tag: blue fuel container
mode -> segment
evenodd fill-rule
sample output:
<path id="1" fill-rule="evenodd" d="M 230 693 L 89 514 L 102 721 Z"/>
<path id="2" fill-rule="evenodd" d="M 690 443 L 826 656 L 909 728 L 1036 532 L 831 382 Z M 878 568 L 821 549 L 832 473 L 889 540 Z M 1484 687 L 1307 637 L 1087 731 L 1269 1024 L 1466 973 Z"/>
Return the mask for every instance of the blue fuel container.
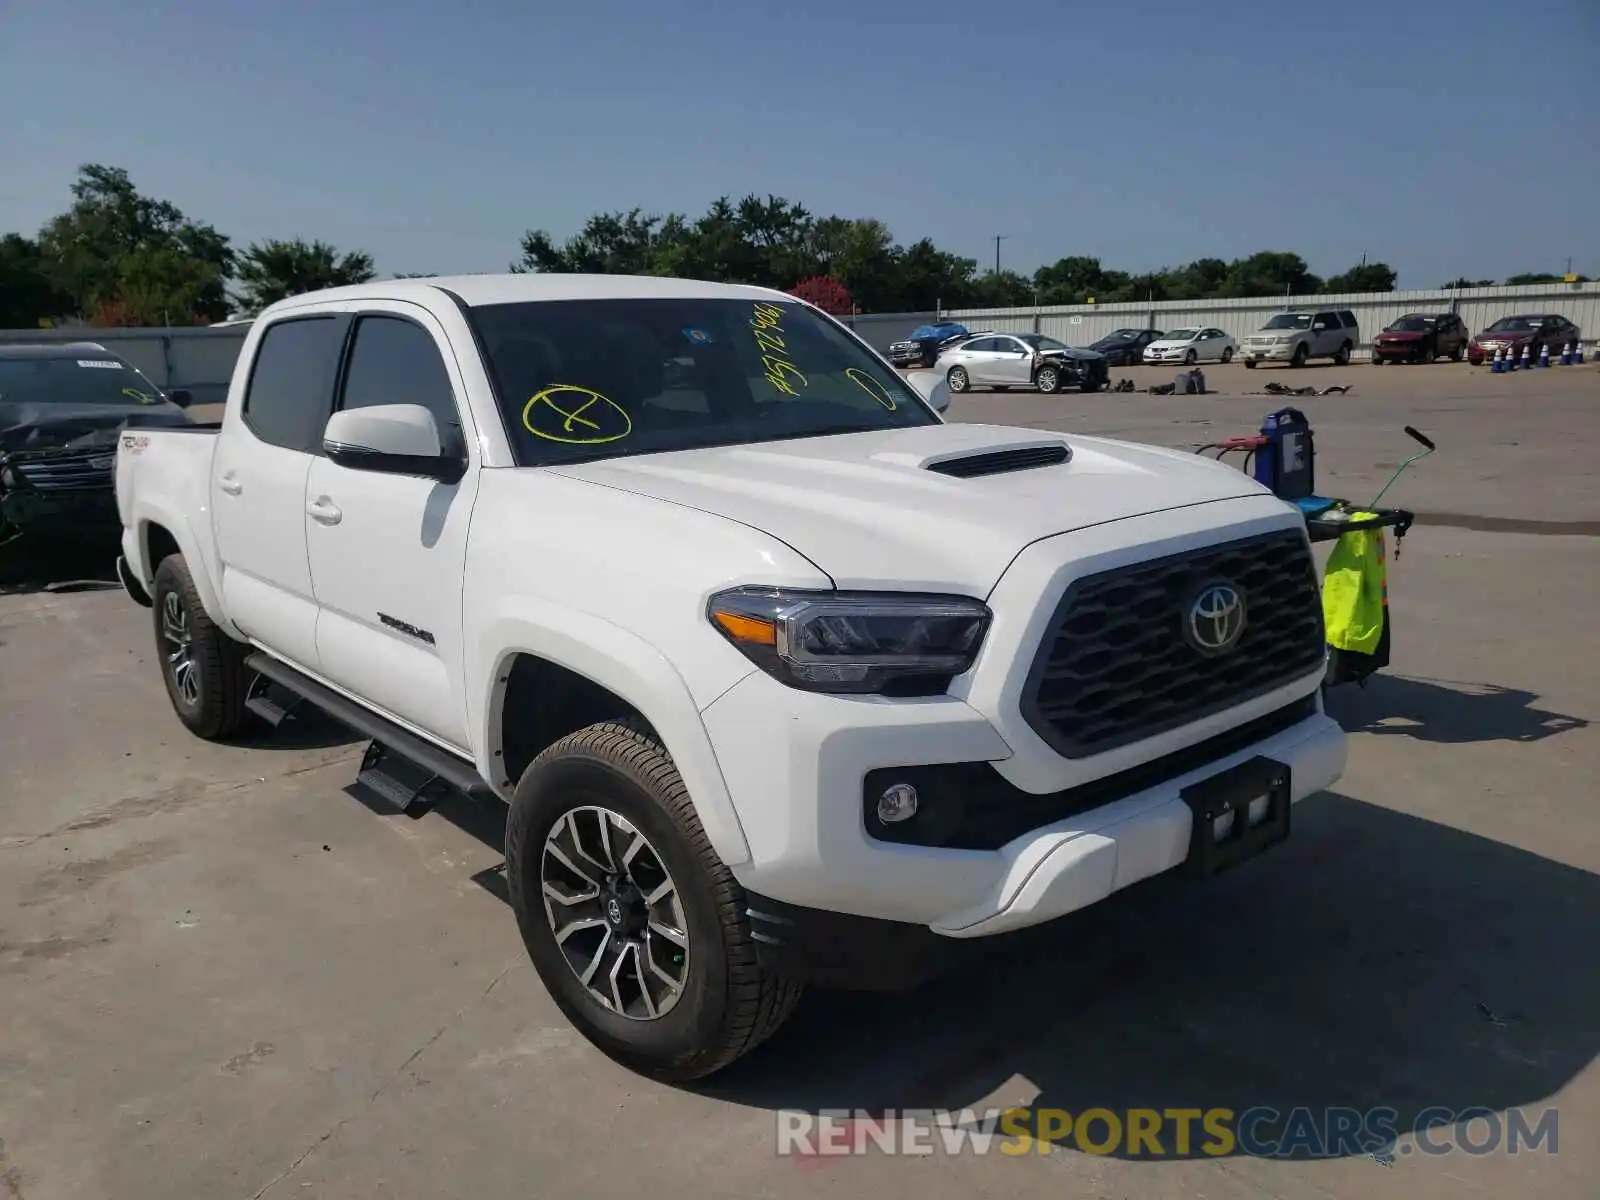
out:
<path id="1" fill-rule="evenodd" d="M 1309 422 L 1303 413 L 1293 408 L 1285 408 L 1267 415 L 1259 432 L 1267 442 L 1255 452 L 1254 475 L 1256 480 L 1272 490 L 1281 499 L 1294 502 L 1315 494 L 1313 434 Z"/>

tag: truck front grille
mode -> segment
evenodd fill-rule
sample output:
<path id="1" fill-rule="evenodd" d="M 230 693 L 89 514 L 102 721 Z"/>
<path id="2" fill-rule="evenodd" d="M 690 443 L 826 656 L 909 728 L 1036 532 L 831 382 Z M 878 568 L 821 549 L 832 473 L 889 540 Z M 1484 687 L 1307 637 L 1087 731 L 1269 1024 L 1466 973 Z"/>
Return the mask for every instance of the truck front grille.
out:
<path id="1" fill-rule="evenodd" d="M 48 451 L 21 452 L 11 455 L 8 460 L 24 481 L 35 490 L 46 491 L 77 489 L 108 488 L 114 483 L 112 470 L 117 448 L 113 445 L 92 451 L 67 453 Z"/>
<path id="2" fill-rule="evenodd" d="M 1307 540 L 1299 530 L 1292 530 L 1239 540 L 1095 574 L 1073 583 L 1059 605 L 1024 689 L 1022 713 L 1029 726 L 1064 758 L 1083 758 L 1164 733 L 1249 700 L 1312 673 L 1324 663 L 1325 645 L 1319 587 Z M 1190 636 L 1190 609 L 1211 584 L 1229 584 L 1243 600 L 1246 624 L 1235 645 L 1224 653 L 1203 653 Z"/>

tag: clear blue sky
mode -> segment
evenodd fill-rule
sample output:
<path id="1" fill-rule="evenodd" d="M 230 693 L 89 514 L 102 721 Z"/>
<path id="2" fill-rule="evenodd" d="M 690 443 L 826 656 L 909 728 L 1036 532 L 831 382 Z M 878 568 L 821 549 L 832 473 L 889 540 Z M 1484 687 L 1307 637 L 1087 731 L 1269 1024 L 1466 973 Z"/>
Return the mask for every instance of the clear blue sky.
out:
<path id="1" fill-rule="evenodd" d="M 1297 3 L 1078 3 L 1017 0 L 996 7 L 942 0 L 701 0 L 697 2 L 416 0 L 0 1 L 0 230 L 30 232 L 67 205 L 75 167 L 90 160 L 128 168 L 136 184 L 236 239 L 312 236 L 373 253 L 380 272 L 503 270 L 530 226 L 567 236 L 594 210 L 701 211 L 719 194 L 778 193 L 823 214 L 881 217 L 905 244 L 922 237 L 990 265 L 999 233 L 1003 265 L 1025 271 L 1072 253 L 1133 271 L 1266 249 L 1297 250 L 1324 276 L 1369 256 L 1397 267 L 1402 287 L 1431 287 L 1456 274 L 1500 278 L 1517 271 L 1575 269 L 1600 276 L 1600 4 L 1593 0 Z"/>

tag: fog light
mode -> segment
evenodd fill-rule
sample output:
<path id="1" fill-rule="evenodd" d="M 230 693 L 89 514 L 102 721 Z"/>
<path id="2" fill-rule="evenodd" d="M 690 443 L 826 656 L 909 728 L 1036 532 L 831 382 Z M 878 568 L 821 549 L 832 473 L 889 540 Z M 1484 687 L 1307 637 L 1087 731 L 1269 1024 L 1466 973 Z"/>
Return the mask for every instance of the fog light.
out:
<path id="1" fill-rule="evenodd" d="M 887 788 L 878 799 L 876 809 L 879 820 L 886 824 L 895 824 L 909 819 L 915 815 L 918 809 L 918 793 L 912 785 L 903 782 L 894 784 Z"/>

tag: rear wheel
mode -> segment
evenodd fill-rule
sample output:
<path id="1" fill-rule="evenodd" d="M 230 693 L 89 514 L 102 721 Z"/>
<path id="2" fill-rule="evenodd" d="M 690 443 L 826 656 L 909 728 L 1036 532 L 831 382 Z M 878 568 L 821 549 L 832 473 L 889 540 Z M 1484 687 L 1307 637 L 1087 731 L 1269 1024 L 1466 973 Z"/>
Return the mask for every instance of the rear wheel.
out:
<path id="1" fill-rule="evenodd" d="M 534 966 L 558 1006 L 584 1037 L 623 1066 L 660 1081 L 682 1082 L 710 1075 L 748 1052 L 782 1026 L 800 997 L 800 985 L 769 974 L 757 964 L 743 890 L 713 850 L 673 761 L 652 733 L 637 724 L 619 721 L 592 725 L 552 744 L 531 763 L 518 783 L 507 825 L 506 875 L 520 931 Z"/>
<path id="2" fill-rule="evenodd" d="M 1040 368 L 1035 377 L 1036 386 L 1041 393 L 1053 394 L 1059 391 L 1061 387 L 1061 377 L 1058 369 L 1052 366 L 1046 366 Z"/>
<path id="3" fill-rule="evenodd" d="M 244 664 L 248 649 L 225 634 L 207 615 L 187 563 L 180 553 L 166 557 L 156 569 L 152 593 L 154 626 L 163 679 L 176 714 L 189 730 L 205 740 L 221 740 L 236 732 L 245 720 L 248 677 Z"/>
<path id="4" fill-rule="evenodd" d="M 1220 361 L 1224 364 L 1230 363 L 1234 355 L 1234 350 L 1232 346 L 1224 348 Z"/>
<path id="5" fill-rule="evenodd" d="M 1463 349 L 1458 343 L 1451 351 L 1449 356 L 1452 362 L 1459 363 L 1463 360 Z"/>
<path id="6" fill-rule="evenodd" d="M 1335 357 L 1335 362 L 1339 365 L 1346 365 L 1350 364 L 1353 347 L 1351 342 L 1345 341 L 1341 346 Z"/>
<path id="7" fill-rule="evenodd" d="M 962 393 L 967 391 L 970 385 L 970 381 L 967 373 L 963 367 L 951 367 L 947 374 L 946 381 L 950 391 L 954 393 Z"/>

